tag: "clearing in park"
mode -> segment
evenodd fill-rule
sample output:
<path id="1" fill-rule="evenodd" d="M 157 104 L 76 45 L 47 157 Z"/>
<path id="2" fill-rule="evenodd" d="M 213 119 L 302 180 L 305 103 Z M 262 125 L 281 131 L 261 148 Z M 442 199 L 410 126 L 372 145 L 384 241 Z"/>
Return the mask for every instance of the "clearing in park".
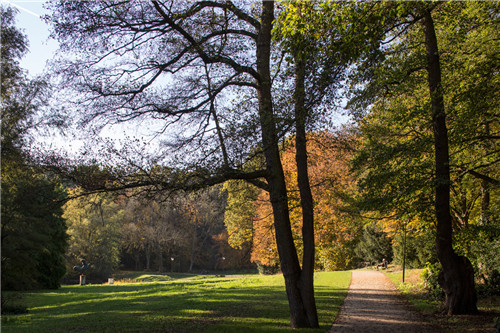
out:
<path id="1" fill-rule="evenodd" d="M 27 294 L 25 300 L 28 305 L 28 314 L 4 317 L 2 321 L 2 332 L 152 332 L 285 332 L 292 331 L 289 325 L 289 310 L 282 275 L 263 276 L 255 275 L 230 275 L 223 277 L 203 275 L 174 274 L 164 275 L 146 275 L 136 274 L 130 276 L 132 283 L 122 283 L 118 280 L 112 285 L 63 286 L 60 290 L 34 292 Z M 331 326 L 349 287 L 351 272 L 321 272 L 315 274 L 316 297 L 321 329 L 293 330 L 293 332 L 324 332 Z"/>

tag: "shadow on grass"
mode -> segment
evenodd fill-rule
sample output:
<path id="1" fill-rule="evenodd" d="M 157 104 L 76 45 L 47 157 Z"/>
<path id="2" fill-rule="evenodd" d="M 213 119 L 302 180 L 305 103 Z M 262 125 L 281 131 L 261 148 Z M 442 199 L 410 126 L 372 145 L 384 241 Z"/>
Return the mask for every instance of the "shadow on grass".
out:
<path id="1" fill-rule="evenodd" d="M 284 287 L 272 280 L 266 285 L 259 280 L 244 281 L 240 279 L 209 278 L 198 280 L 184 280 L 172 282 L 122 285 L 66 286 L 56 291 L 47 291 L 28 294 L 29 313 L 21 316 L 9 316 L 2 318 L 2 332 L 175 332 L 282 332 L 289 331 L 289 310 Z M 332 313 L 336 312 L 347 291 L 346 289 L 335 289 L 325 286 L 317 286 L 316 298 L 320 319 L 325 324 L 319 331 L 324 332 L 333 322 Z"/>

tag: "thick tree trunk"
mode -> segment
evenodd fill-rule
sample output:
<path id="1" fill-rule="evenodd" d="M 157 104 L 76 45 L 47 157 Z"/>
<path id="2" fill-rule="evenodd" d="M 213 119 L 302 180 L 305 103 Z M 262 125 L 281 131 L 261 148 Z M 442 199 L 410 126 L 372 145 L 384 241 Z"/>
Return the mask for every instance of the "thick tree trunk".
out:
<path id="1" fill-rule="evenodd" d="M 274 18 L 274 1 L 262 1 L 262 17 L 257 39 L 257 71 L 259 75 L 258 86 L 259 116 L 262 129 L 262 139 L 268 174 L 267 178 L 271 203 L 273 210 L 275 232 L 282 273 L 283 272 L 290 311 L 291 326 L 295 328 L 302 327 L 311 327 L 307 317 L 300 286 L 300 279 L 301 271 L 297 254 L 292 235 L 289 215 L 287 194 L 283 170 L 280 158 L 276 125 L 273 112 L 273 106 L 271 90 L 270 60 L 272 23 Z"/>
<path id="2" fill-rule="evenodd" d="M 305 62 L 298 56 L 295 61 L 295 111 L 296 133 L 296 154 L 297 176 L 302 212 L 302 223 L 303 253 L 302 268 L 300 282 L 300 288 L 308 319 L 311 327 L 319 327 L 316 305 L 314 295 L 314 270 L 315 254 L 314 231 L 314 212 L 313 199 L 310 185 L 308 172 L 306 131 L 305 127 L 307 115 L 305 107 Z"/>
<path id="3" fill-rule="evenodd" d="M 446 299 L 443 310 L 449 314 L 477 313 L 477 299 L 474 282 L 474 274 L 472 266 L 468 259 L 457 255 L 454 251 L 452 245 L 452 220 L 450 210 L 450 179 L 448 139 L 443 94 L 441 83 L 441 73 L 437 41 L 431 12 L 427 9 L 424 13 L 424 28 L 428 67 L 428 80 L 431 102 L 435 149 L 435 207 L 437 223 L 436 247 L 438 257 L 442 265 L 442 270 L 439 275 L 439 283 L 446 295 Z"/>

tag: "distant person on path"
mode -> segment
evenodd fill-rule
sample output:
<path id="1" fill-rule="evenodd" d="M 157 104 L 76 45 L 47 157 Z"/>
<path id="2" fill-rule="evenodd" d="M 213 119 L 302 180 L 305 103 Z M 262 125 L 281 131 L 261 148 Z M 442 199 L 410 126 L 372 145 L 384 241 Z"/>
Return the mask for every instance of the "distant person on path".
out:
<path id="1" fill-rule="evenodd" d="M 382 269 L 386 269 L 387 267 L 387 263 L 385 259 L 386 258 L 384 258 L 381 263 L 377 265 L 377 270 L 378 270 L 380 266 Z"/>
<path id="2" fill-rule="evenodd" d="M 89 266 L 84 258 L 81 260 L 82 266 L 75 266 L 74 265 L 73 270 L 77 271 L 81 274 L 83 274 L 89 267 Z"/>

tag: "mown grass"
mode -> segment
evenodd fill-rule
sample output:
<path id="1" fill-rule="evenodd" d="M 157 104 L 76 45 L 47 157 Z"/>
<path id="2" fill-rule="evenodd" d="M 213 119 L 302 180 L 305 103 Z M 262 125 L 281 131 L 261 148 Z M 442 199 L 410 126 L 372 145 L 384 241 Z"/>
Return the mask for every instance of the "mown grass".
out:
<path id="1" fill-rule="evenodd" d="M 64 286 L 58 290 L 33 292 L 25 295 L 24 301 L 28 306 L 28 314 L 2 316 L 2 332 L 289 332 L 289 310 L 284 287 L 284 281 L 281 275 L 269 276 L 247 275 L 219 277 L 210 276 L 174 275 L 139 275 L 124 277 L 130 281 L 151 281 L 147 282 L 107 285 Z M 350 272 L 322 272 L 315 274 L 315 294 L 321 328 L 317 330 L 293 330 L 293 332 L 323 332 L 330 327 L 346 294 L 350 281 Z"/>
<path id="2" fill-rule="evenodd" d="M 458 315 L 450 316 L 440 313 L 440 307 L 442 304 L 442 300 L 436 300 L 429 297 L 420 276 L 422 269 L 410 269 L 405 271 L 405 283 L 402 283 L 402 271 L 397 267 L 390 267 L 386 272 L 386 274 L 396 286 L 415 308 L 427 318 L 436 325 L 441 327 L 443 332 L 467 332 L 471 333 L 488 332 L 493 332 L 494 318 L 500 317 L 500 296 L 485 296 L 479 295 L 478 302 L 478 307 L 479 313 L 475 315 Z"/>

